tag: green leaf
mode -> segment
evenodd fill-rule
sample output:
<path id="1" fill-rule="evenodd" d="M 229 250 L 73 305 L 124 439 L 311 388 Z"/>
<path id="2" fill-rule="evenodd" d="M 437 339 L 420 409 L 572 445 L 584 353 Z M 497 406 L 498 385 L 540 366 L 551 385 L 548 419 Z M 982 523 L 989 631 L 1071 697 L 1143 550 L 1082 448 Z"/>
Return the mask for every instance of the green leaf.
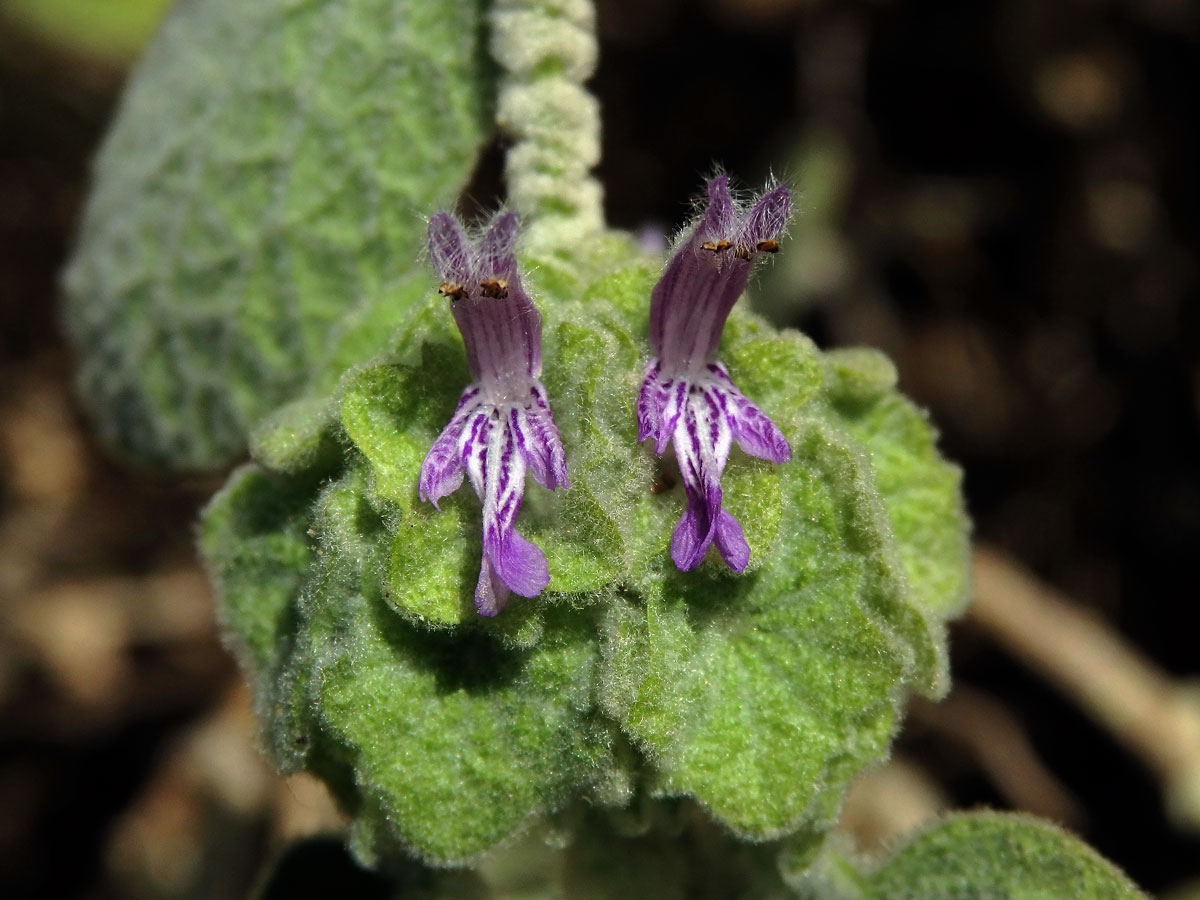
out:
<path id="1" fill-rule="evenodd" d="M 868 453 L 898 545 L 898 553 L 914 599 L 937 617 L 951 617 L 961 612 L 968 600 L 969 530 L 961 492 L 961 471 L 941 457 L 936 448 L 937 434 L 922 411 L 894 390 L 897 375 L 890 361 L 876 350 L 857 348 L 832 352 L 826 355 L 831 377 L 829 393 L 831 411 L 837 421 Z"/>
<path id="2" fill-rule="evenodd" d="M 136 74 L 99 159 L 77 251 L 67 274 L 69 333 L 80 357 L 79 388 L 106 444 L 141 463 L 180 469 L 217 468 L 243 449 L 248 433 L 272 409 L 305 393 L 328 394 L 342 371 L 378 352 L 428 286 L 428 276 L 416 262 L 424 239 L 424 213 L 451 204 L 467 178 L 487 131 L 486 57 L 480 3 L 409 0 L 209 0 L 178 4 Z"/>
<path id="3" fill-rule="evenodd" d="M 644 747 L 659 774 L 658 792 L 694 796 L 730 827 L 756 840 L 828 828 L 847 784 L 862 767 L 886 751 L 905 692 L 913 687 L 933 694 L 944 689 L 944 633 L 937 615 L 927 614 L 898 562 L 900 534 L 893 529 L 868 452 L 828 415 L 826 368 L 812 343 L 795 334 L 777 335 L 753 317 L 734 316 L 722 353 L 736 382 L 770 414 L 793 443 L 794 459 L 779 467 L 734 454 L 726 474 L 729 508 L 743 523 L 760 571 L 734 577 L 717 562 L 685 575 L 667 569 L 660 586 L 609 610 L 603 704 Z M 890 420 L 863 422 L 861 431 L 884 449 L 929 434 L 888 431 Z M 962 535 L 961 509 L 938 526 Z"/>
<path id="4" fill-rule="evenodd" d="M 784 479 L 788 498 L 780 530 L 792 546 L 778 548 L 756 575 L 738 577 L 715 569 L 665 575 L 662 596 L 614 608 L 607 633 L 610 642 L 606 709 L 643 744 L 661 777 L 659 792 L 694 796 L 730 827 L 757 840 L 828 826 L 833 811 L 820 801 L 827 792 L 839 798 L 851 776 L 884 752 L 894 724 L 895 707 L 914 668 L 914 650 L 898 633 L 902 623 L 885 620 L 881 613 L 893 584 L 872 582 L 870 554 L 845 540 L 844 534 L 856 526 L 853 507 L 818 472 L 838 449 L 816 425 L 794 445 L 796 477 Z"/>
<path id="5" fill-rule="evenodd" d="M 202 515 L 201 546 L 218 601 L 218 613 L 243 667 L 260 700 L 290 647 L 296 628 L 294 605 L 312 564 L 308 514 L 316 484 L 311 479 L 289 480 L 274 478 L 258 466 L 246 465 L 235 471 L 226 486 L 211 501 Z"/>
<path id="6" fill-rule="evenodd" d="M 302 677 L 320 729 L 328 733 L 350 762 L 364 807 L 355 825 L 355 847 L 366 859 L 394 854 L 399 844 L 438 863 L 467 861 L 514 834 L 532 817 L 609 778 L 608 730 L 590 715 L 590 685 L 597 651 L 592 616 L 566 608 L 550 611 L 537 649 L 511 649 L 484 632 L 438 633 L 419 628 L 395 612 L 383 597 L 385 524 L 367 502 L 361 473 L 354 470 L 325 490 L 315 517 L 320 562 L 302 601 L 297 656 L 309 660 Z"/>
<path id="7" fill-rule="evenodd" d="M 332 396 L 312 394 L 285 404 L 269 414 L 250 435 L 250 450 L 253 458 L 272 471 L 294 475 L 314 470 L 321 470 L 338 466 L 343 450 L 338 439 L 340 434 L 336 426 L 337 404 Z"/>
<path id="8" fill-rule="evenodd" d="M 441 303 L 435 309 L 428 305 L 417 312 L 415 327 L 405 334 L 403 343 L 414 345 L 407 358 L 397 355 L 393 361 L 370 365 L 348 376 L 343 386 L 340 408 L 341 423 L 348 437 L 370 462 L 368 484 L 373 496 L 407 511 L 417 505 L 418 474 L 424 456 L 456 406 L 465 382 L 466 360 L 461 344 Z"/>
<path id="9" fill-rule="evenodd" d="M 871 900 L 1062 900 L 1146 900 L 1143 895 L 1118 869 L 1080 841 L 1052 825 L 1026 816 L 986 813 L 956 816 L 916 836 L 884 865 L 864 878 L 864 898 Z"/>
<path id="10" fill-rule="evenodd" d="M 865 766 L 884 755 L 908 691 L 936 694 L 945 688 L 944 628 L 966 535 L 956 471 L 939 460 L 926 419 L 895 394 L 886 364 L 871 356 L 824 355 L 806 338 L 735 312 L 721 350 L 735 380 L 778 424 L 792 443 L 794 459 L 778 467 L 733 451 L 724 478 L 725 503 L 743 525 L 752 553 L 746 573 L 731 574 L 715 554 L 690 573 L 675 571 L 667 547 L 685 502 L 673 462 L 637 444 L 633 407 L 645 362 L 645 300 L 656 273 L 641 262 L 621 270 L 599 253 L 593 278 L 554 271 L 549 281 L 582 300 L 542 300 L 544 379 L 564 443 L 572 488 L 550 492 L 529 481 L 518 525 L 548 555 L 550 586 L 537 599 L 513 598 L 499 617 L 480 618 L 472 605 L 482 549 L 479 501 L 467 484 L 435 508 L 416 497 L 420 465 L 470 377 L 452 318 L 430 290 L 384 355 L 344 376 L 332 422 L 328 406 L 281 411 L 256 437 L 256 446 L 292 483 L 308 471 L 313 562 L 299 594 L 289 656 L 266 691 L 276 756 L 286 768 L 307 768 L 330 780 L 356 815 L 355 846 L 364 859 L 384 858 L 407 848 L 437 862 L 472 860 L 538 817 L 583 797 L 598 805 L 663 807 L 692 797 L 742 840 L 784 838 L 810 856 L 835 818 L 847 783 Z M 929 571 L 911 564 L 923 552 L 946 555 Z M 938 500 L 927 515 L 908 501 L 924 492 Z M 319 477 L 342 471 L 318 496 Z"/>
<path id="11" fill-rule="evenodd" d="M 200 543 L 216 593 L 218 615 L 234 651 L 254 691 L 255 708 L 266 731 L 266 743 L 282 770 L 293 772 L 307 766 L 319 771 L 347 810 L 361 808 L 344 755 L 328 735 L 314 727 L 311 705 L 302 675 L 311 672 L 311 660 L 299 647 L 301 594 L 311 586 L 316 560 L 312 538 L 312 508 L 321 474 L 309 472 L 295 477 L 278 477 L 252 464 L 235 470 L 225 488 L 209 503 L 202 516 Z"/>

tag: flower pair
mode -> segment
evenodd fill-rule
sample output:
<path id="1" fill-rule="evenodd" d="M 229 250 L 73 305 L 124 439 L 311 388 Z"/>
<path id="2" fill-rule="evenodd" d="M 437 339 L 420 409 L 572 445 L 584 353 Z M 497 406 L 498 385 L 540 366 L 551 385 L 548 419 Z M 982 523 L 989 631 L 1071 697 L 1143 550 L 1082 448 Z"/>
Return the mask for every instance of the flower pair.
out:
<path id="1" fill-rule="evenodd" d="M 420 471 L 419 496 L 434 503 L 460 486 L 465 473 L 483 504 L 483 558 L 474 600 L 481 615 L 496 615 L 512 592 L 531 598 L 544 589 L 550 577 L 544 554 L 514 530 L 527 470 L 546 488 L 569 487 L 563 449 L 541 382 L 540 316 L 522 286 L 515 254 L 519 220 L 511 211 L 497 214 L 476 244 L 471 242 L 453 216 L 437 213 L 429 224 L 429 252 L 462 335 L 472 376 L 452 418 L 430 449 Z M 790 196 L 783 185 L 769 190 L 746 209 L 735 204 L 725 175 L 709 182 L 707 208 L 675 250 L 651 296 L 650 343 L 652 354 L 637 401 L 638 441 L 652 438 L 660 456 L 673 441 L 688 506 L 673 533 L 670 555 L 683 572 L 700 564 L 713 542 L 730 568 L 741 573 L 749 561 L 749 548 L 738 521 L 722 507 L 721 477 L 734 440 L 749 454 L 778 463 L 790 460 L 790 447 L 780 431 L 762 411 L 740 392 L 715 354 L 726 319 L 744 289 L 757 257 L 778 250 L 777 240 L 789 217 Z"/>

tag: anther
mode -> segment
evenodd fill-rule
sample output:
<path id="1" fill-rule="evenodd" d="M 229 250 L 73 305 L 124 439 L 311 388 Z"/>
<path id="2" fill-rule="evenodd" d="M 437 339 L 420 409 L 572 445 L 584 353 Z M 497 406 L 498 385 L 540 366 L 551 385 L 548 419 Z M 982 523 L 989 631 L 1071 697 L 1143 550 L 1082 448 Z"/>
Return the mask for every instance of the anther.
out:
<path id="1" fill-rule="evenodd" d="M 771 239 L 759 241 L 755 248 L 759 251 L 769 253 L 776 253 L 779 249 L 778 241 Z"/>
<path id="2" fill-rule="evenodd" d="M 731 242 L 727 240 L 720 240 L 718 241 L 707 241 L 702 244 L 702 249 L 715 253 L 726 250 L 733 246 Z"/>
<path id="3" fill-rule="evenodd" d="M 508 292 L 506 279 L 489 278 L 480 283 L 480 291 L 483 296 L 493 299 L 503 299 L 507 297 Z"/>
<path id="4" fill-rule="evenodd" d="M 467 297 L 467 292 L 465 288 L 458 284 L 450 282 L 443 282 L 438 289 L 438 293 L 457 301 Z"/>

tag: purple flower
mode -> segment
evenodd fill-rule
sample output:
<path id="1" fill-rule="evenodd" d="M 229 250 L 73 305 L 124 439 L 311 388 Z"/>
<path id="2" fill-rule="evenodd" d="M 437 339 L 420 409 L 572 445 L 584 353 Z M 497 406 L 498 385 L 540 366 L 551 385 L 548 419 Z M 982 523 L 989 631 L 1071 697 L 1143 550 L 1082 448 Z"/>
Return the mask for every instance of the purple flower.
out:
<path id="1" fill-rule="evenodd" d="M 734 439 L 749 454 L 778 464 L 791 459 L 791 447 L 775 424 L 734 385 L 726 368 L 715 356 L 727 317 L 745 287 L 757 257 L 778 251 L 777 239 L 789 218 L 791 196 L 784 185 L 771 188 L 747 208 L 737 206 L 731 196 L 727 176 L 721 175 L 708 182 L 708 206 L 688 236 L 674 252 L 652 293 L 649 338 L 654 356 L 649 360 L 637 405 L 639 440 L 655 439 L 655 452 L 661 456 L 672 439 L 686 493 L 687 507 L 673 534 L 670 553 L 679 570 L 688 571 L 700 563 L 714 540 L 729 568 L 741 573 L 749 561 L 749 548 L 738 520 L 722 508 L 721 478 Z"/>
<path id="2" fill-rule="evenodd" d="M 430 219 L 428 237 L 429 254 L 442 282 L 439 292 L 450 298 L 452 312 L 463 338 L 472 380 L 464 390 L 450 422 L 431 447 L 420 469 L 419 498 L 434 503 L 459 488 L 465 473 L 483 505 L 482 565 L 474 597 L 479 614 L 493 617 L 505 606 L 510 591 L 529 598 L 544 590 L 550 578 L 544 553 L 515 530 L 514 523 L 522 502 L 526 470 L 545 488 L 569 487 L 562 444 L 543 385 L 537 380 L 541 369 L 541 317 L 521 285 L 514 249 L 519 230 L 518 216 L 510 211 L 496 214 L 477 243 L 472 243 L 454 216 L 441 211 Z"/>

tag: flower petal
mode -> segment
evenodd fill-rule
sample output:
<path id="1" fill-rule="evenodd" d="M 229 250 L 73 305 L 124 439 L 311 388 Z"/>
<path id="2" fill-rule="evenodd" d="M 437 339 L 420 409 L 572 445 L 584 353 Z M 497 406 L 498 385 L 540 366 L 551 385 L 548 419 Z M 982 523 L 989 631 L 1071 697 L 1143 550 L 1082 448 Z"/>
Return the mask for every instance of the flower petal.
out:
<path id="1" fill-rule="evenodd" d="M 700 564 L 706 555 L 709 547 L 717 536 L 722 514 L 722 492 L 719 481 L 707 485 L 705 490 L 699 492 L 690 486 L 686 488 L 687 506 L 672 535 L 671 550 L 672 559 L 680 571 L 688 571 Z M 734 519 L 734 526 L 741 532 Z"/>
<path id="2" fill-rule="evenodd" d="M 495 570 L 490 557 L 485 553 L 482 559 L 480 572 L 474 596 L 475 605 L 478 614 L 489 617 L 495 616 L 506 606 L 510 591 L 500 579 Z"/>
<path id="3" fill-rule="evenodd" d="M 708 203 L 694 240 L 723 239 L 732 238 L 738 221 L 737 209 L 732 198 L 727 175 L 722 174 L 711 179 L 707 188 Z"/>
<path id="4" fill-rule="evenodd" d="M 730 417 L 729 421 L 732 433 L 738 444 L 747 454 L 778 464 L 791 461 L 791 448 L 783 434 L 768 416 L 752 402 L 743 396 L 739 407 Z"/>
<path id="5" fill-rule="evenodd" d="M 760 243 L 773 240 L 784 229 L 790 212 L 790 191 L 782 184 L 765 193 L 743 217 L 732 198 L 727 176 L 721 175 L 709 181 L 707 207 L 686 240 L 677 246 L 651 293 L 649 346 L 667 370 L 683 373 L 705 364 L 715 354 L 728 315 L 746 287 L 755 259 L 761 255 Z"/>
<path id="6" fill-rule="evenodd" d="M 499 543 L 487 551 L 498 578 L 513 592 L 523 597 L 536 597 L 549 583 L 548 563 L 541 549 L 526 539 L 514 529 L 507 532 Z"/>
<path id="7" fill-rule="evenodd" d="M 652 437 L 658 442 L 663 432 L 663 421 L 669 396 L 664 379 L 660 378 L 661 368 L 659 361 L 652 357 L 645 368 L 644 377 L 637 400 L 636 411 L 638 426 L 638 443 Z M 661 455 L 662 449 L 656 450 Z"/>
<path id="8" fill-rule="evenodd" d="M 503 277 L 510 274 L 516 270 L 515 246 L 519 235 L 520 217 L 515 211 L 505 210 L 498 213 L 491 219 L 483 236 L 479 253 L 479 271 L 489 276 Z"/>
<path id="9" fill-rule="evenodd" d="M 652 290 L 648 337 L 650 346 L 655 355 L 661 357 L 666 339 L 675 335 L 680 323 L 678 304 L 687 302 L 687 292 L 700 276 L 701 267 L 704 263 L 698 250 L 692 249 L 690 245 L 675 252 L 669 259 L 662 275 Z"/>
<path id="10" fill-rule="evenodd" d="M 694 494 L 689 489 L 687 507 L 683 515 L 677 523 L 672 535 L 671 548 L 672 559 L 680 571 L 688 571 L 696 566 L 703 557 L 711 537 L 706 523 L 701 523 L 697 513 L 702 513 L 700 500 L 693 501 Z"/>
<path id="11" fill-rule="evenodd" d="M 791 457 L 790 445 L 780 430 L 764 412 L 738 389 L 721 363 L 715 362 L 708 366 L 709 372 L 718 380 L 708 389 L 718 394 L 718 402 L 726 416 L 733 437 L 747 454 L 778 464 L 789 461 Z"/>
<path id="12" fill-rule="evenodd" d="M 506 298 L 468 297 L 456 301 L 450 309 L 462 336 L 469 366 L 474 380 L 494 384 L 504 388 L 519 385 L 522 391 L 525 383 L 541 374 L 541 317 L 516 278 L 509 284 Z"/>
<path id="13" fill-rule="evenodd" d="M 714 539 L 729 568 L 741 573 L 749 562 L 750 550 L 739 522 L 722 508 L 721 479 L 734 438 L 748 454 L 779 463 L 791 459 L 790 445 L 772 421 L 736 387 L 715 356 L 728 315 L 745 288 L 756 258 L 779 248 L 774 239 L 783 231 L 790 213 L 790 191 L 782 184 L 769 189 L 745 213 L 732 197 L 727 176 L 719 175 L 708 182 L 706 207 L 686 239 L 677 245 L 651 295 L 649 342 L 654 356 L 648 363 L 637 401 L 638 441 L 653 437 L 659 456 L 672 441 L 687 495 L 687 506 L 672 535 L 671 554 L 677 566 L 685 571 L 699 564 Z"/>
<path id="14" fill-rule="evenodd" d="M 741 573 L 747 566 L 750 554 L 750 549 L 740 525 L 734 516 L 722 508 L 718 514 L 715 531 L 715 539 L 721 554 L 727 564 L 734 572 Z"/>
<path id="15" fill-rule="evenodd" d="M 480 614 L 493 616 L 503 608 L 511 591 L 531 598 L 545 588 L 549 581 L 548 564 L 542 551 L 515 531 L 515 520 L 521 506 L 527 469 L 539 483 L 550 489 L 569 486 L 562 441 L 549 406 L 544 386 L 537 380 L 541 367 L 541 317 L 521 282 L 515 250 L 521 224 L 516 212 L 498 211 L 474 244 L 453 214 L 439 211 L 429 219 L 428 252 L 443 281 L 439 291 L 451 299 L 450 310 L 460 330 L 473 380 L 461 397 L 456 412 L 424 458 L 419 479 L 419 497 L 434 503 L 460 486 L 465 474 L 483 505 L 482 558 L 474 597 Z"/>
<path id="16" fill-rule="evenodd" d="M 526 597 L 536 597 L 547 585 L 549 580 L 548 565 L 542 550 L 513 529 L 503 535 L 497 543 L 485 540 L 480 574 L 475 593 L 475 603 L 478 614 L 493 617 L 503 609 L 511 592 Z"/>
<path id="17" fill-rule="evenodd" d="M 721 511 L 722 496 L 721 480 L 731 445 L 731 435 L 726 418 L 711 396 L 705 392 L 689 390 L 674 435 L 674 444 L 687 498 L 687 507 L 672 536 L 672 557 L 680 571 L 686 571 L 701 563 L 715 535 Z"/>
<path id="18" fill-rule="evenodd" d="M 508 420 L 489 417 L 486 441 L 486 452 L 480 464 L 468 464 L 467 470 L 477 493 L 483 501 L 483 524 L 481 576 L 476 588 L 476 605 L 481 614 L 494 616 L 504 604 L 507 595 L 496 588 L 496 579 L 505 588 L 524 596 L 536 596 L 549 581 L 547 561 L 539 548 L 516 533 L 514 524 L 523 496 L 526 461 L 518 446 L 518 437 Z"/>
<path id="19" fill-rule="evenodd" d="M 442 280 L 461 284 L 471 281 L 471 250 L 470 243 L 460 224 L 450 213 L 442 211 L 434 214 L 429 221 L 428 234 L 428 247 L 432 263 Z"/>
<path id="20" fill-rule="evenodd" d="M 472 411 L 462 430 L 458 445 L 459 458 L 477 495 L 482 499 L 489 444 L 494 427 L 494 420 L 491 414 L 493 407 L 482 404 Z"/>
<path id="21" fill-rule="evenodd" d="M 762 195 L 745 217 L 742 238 L 743 242 L 753 248 L 763 241 L 774 240 L 783 230 L 790 216 L 790 190 L 784 185 L 778 185 Z"/>
<path id="22" fill-rule="evenodd" d="M 510 414 L 510 425 L 515 431 L 519 450 L 525 457 L 530 473 L 539 484 L 551 490 L 561 486 L 569 489 L 563 446 L 547 400 L 545 388 L 536 381 L 531 388 L 532 405 L 526 408 L 513 408 Z"/>
<path id="23" fill-rule="evenodd" d="M 430 502 L 439 509 L 438 500 L 456 490 L 462 483 L 464 472 L 462 454 L 459 445 L 463 430 L 468 420 L 478 407 L 479 387 L 472 384 L 463 391 L 455 412 L 426 455 L 420 470 L 418 495 L 421 501 Z"/>

